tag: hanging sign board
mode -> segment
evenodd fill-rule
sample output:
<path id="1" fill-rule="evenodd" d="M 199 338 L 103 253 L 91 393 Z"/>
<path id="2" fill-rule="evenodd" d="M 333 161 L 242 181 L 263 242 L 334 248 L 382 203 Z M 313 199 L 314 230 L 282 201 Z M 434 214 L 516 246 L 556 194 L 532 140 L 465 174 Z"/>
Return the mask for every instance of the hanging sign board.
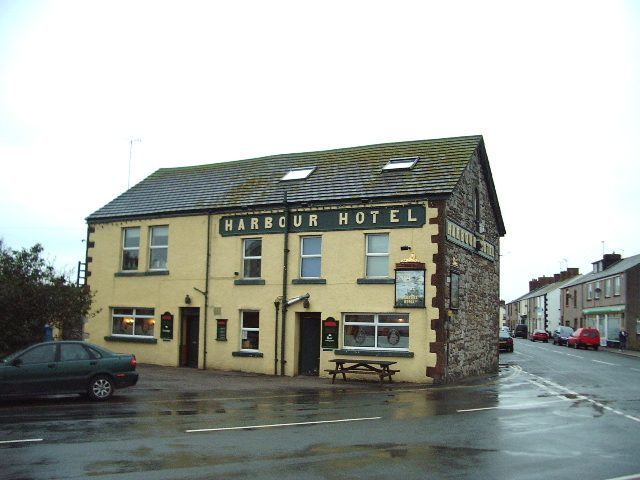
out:
<path id="1" fill-rule="evenodd" d="M 332 317 L 328 317 L 327 319 L 322 321 L 322 349 L 335 349 L 339 348 L 338 342 L 339 332 L 339 322 Z"/>
<path id="2" fill-rule="evenodd" d="M 426 273 L 425 264 L 417 260 L 413 253 L 408 259 L 404 260 L 396 265 L 395 276 L 395 307 L 416 308 L 425 308 L 425 281 Z"/>
<path id="3" fill-rule="evenodd" d="M 166 312 L 161 315 L 161 339 L 168 340 L 173 339 L 173 324 L 174 316 L 170 312 Z"/>

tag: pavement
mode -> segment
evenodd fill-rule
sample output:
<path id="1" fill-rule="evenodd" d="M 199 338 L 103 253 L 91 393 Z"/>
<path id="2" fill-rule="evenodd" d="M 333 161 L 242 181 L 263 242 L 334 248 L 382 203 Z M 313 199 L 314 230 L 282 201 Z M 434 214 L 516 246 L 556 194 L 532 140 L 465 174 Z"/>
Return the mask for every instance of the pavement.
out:
<path id="1" fill-rule="evenodd" d="M 640 351 L 630 350 L 626 349 L 622 351 L 616 348 L 604 347 L 600 347 L 601 350 L 621 355 L 635 357 L 640 358 Z"/>
<path id="2" fill-rule="evenodd" d="M 299 376 L 293 377 L 241 372 L 214 370 L 209 369 L 205 370 L 183 367 L 172 367 L 138 363 L 137 370 L 140 376 L 137 384 L 133 389 L 154 392 L 172 391 L 185 392 L 230 391 L 236 392 L 277 391 L 350 391 L 354 390 L 367 391 L 384 391 L 392 389 L 423 389 L 432 386 L 428 385 L 396 381 L 390 382 L 386 381 L 382 384 L 376 380 L 365 380 L 349 379 L 345 382 L 341 377 L 336 377 L 335 383 L 331 384 L 331 378 L 312 376 Z"/>
<path id="3" fill-rule="evenodd" d="M 415 389 L 440 388 L 440 385 L 410 383 L 397 381 L 380 383 L 377 379 L 358 380 L 351 376 L 346 382 L 338 375 L 333 385 L 330 378 L 314 376 L 298 376 L 294 377 L 209 369 L 205 370 L 183 367 L 162 366 L 149 364 L 138 364 L 137 370 L 140 375 L 138 383 L 133 390 L 155 393 L 175 391 L 183 393 L 194 392 L 250 392 L 316 391 L 385 391 L 403 389 Z M 599 351 L 605 351 L 624 356 L 640 358 L 640 351 L 627 350 L 623 351 L 613 348 L 601 347 Z M 471 385 L 495 380 L 497 374 L 472 378 L 456 384 L 459 385 Z"/>

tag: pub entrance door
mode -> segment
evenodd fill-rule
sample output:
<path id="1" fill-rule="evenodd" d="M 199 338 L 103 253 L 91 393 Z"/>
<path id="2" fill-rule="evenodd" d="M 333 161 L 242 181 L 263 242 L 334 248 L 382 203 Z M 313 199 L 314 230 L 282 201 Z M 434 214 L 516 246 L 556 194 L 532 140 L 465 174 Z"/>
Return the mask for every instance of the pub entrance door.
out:
<path id="1" fill-rule="evenodd" d="M 321 323 L 321 313 L 309 313 L 305 312 L 300 314 L 300 332 L 298 368 L 299 375 L 319 376 L 320 357 Z"/>
<path id="2" fill-rule="evenodd" d="M 200 321 L 199 308 L 181 308 L 181 331 L 180 354 L 180 366 L 194 368 L 198 368 L 199 354 L 199 325 Z"/>

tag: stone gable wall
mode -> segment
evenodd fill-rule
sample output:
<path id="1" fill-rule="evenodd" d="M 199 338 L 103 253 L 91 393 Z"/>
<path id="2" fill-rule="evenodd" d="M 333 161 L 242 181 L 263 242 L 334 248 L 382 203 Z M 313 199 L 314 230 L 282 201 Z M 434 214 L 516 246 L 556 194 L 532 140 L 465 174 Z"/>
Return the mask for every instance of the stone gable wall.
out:
<path id="1" fill-rule="evenodd" d="M 460 306 L 443 322 L 448 329 L 445 333 L 448 341 L 446 346 L 448 361 L 447 381 L 451 382 L 457 379 L 498 371 L 498 356 L 497 343 L 499 324 L 499 241 L 500 237 L 494 213 L 491 205 L 485 176 L 478 158 L 474 156 L 453 194 L 446 202 L 446 216 L 468 230 L 478 232 L 473 206 L 475 189 L 478 188 L 480 203 L 480 217 L 486 229 L 485 238 L 496 247 L 494 262 L 473 252 L 445 240 L 445 263 L 447 270 L 445 274 L 446 287 L 444 290 L 445 316 L 449 306 L 449 277 L 448 273 L 456 261 L 460 276 Z"/>

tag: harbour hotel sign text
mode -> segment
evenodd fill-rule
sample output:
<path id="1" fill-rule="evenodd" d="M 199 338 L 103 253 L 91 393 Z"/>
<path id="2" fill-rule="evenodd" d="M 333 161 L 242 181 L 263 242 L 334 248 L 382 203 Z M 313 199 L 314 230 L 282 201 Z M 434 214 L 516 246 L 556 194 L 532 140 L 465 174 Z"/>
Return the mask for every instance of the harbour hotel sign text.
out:
<path id="1" fill-rule="evenodd" d="M 365 229 L 413 228 L 423 226 L 426 221 L 426 208 L 422 205 L 410 205 L 408 206 L 394 206 L 348 209 L 308 211 L 293 212 L 289 214 L 289 232 L 302 232 Z M 284 233 L 286 225 L 285 214 L 281 213 L 229 216 L 222 217 L 219 224 L 220 234 L 224 236 L 255 234 Z"/>

